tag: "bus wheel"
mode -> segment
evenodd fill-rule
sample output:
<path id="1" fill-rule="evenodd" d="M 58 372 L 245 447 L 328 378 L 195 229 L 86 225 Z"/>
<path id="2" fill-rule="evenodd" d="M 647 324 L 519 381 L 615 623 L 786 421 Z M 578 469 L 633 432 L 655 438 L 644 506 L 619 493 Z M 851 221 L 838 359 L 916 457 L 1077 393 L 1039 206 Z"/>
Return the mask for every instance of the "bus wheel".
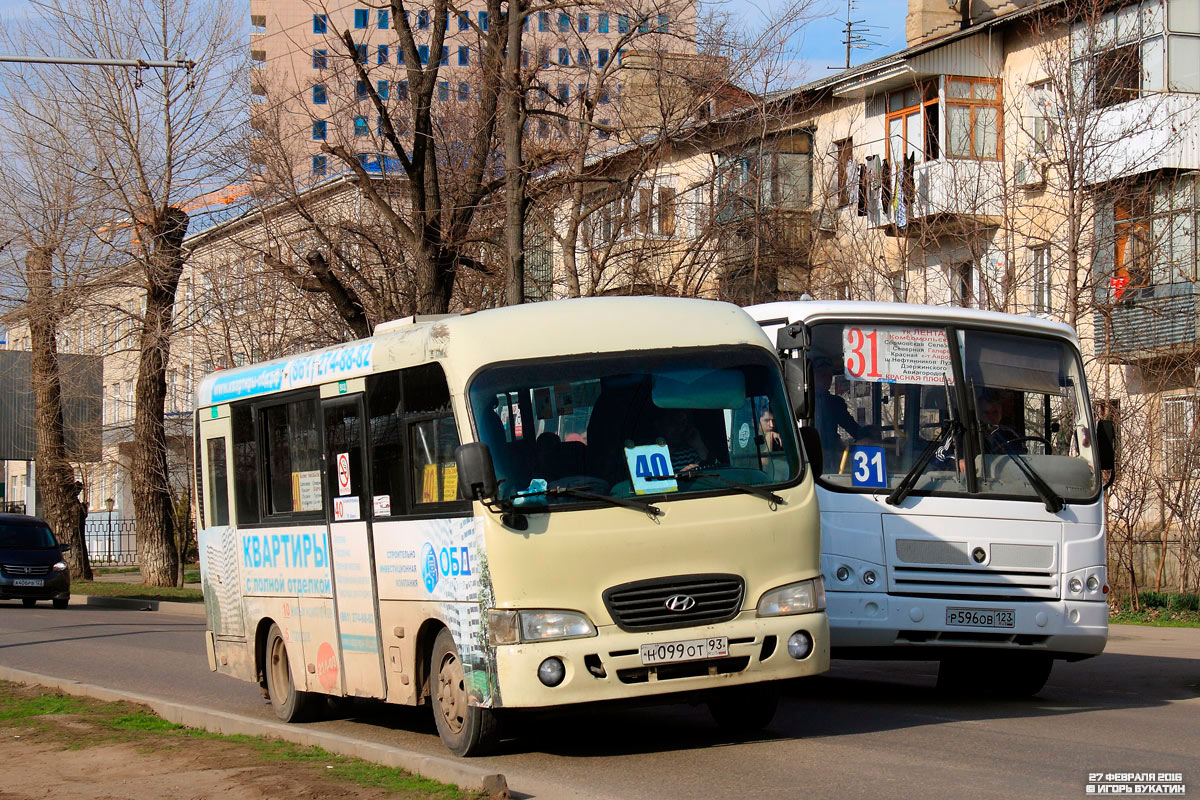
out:
<path id="1" fill-rule="evenodd" d="M 770 686 L 753 685 L 731 688 L 714 692 L 707 701 L 708 708 L 714 720 L 721 729 L 735 735 L 747 735 L 757 733 L 770 725 L 776 713 L 778 705 L 778 691 Z"/>
<path id="2" fill-rule="evenodd" d="M 265 671 L 268 698 L 277 717 L 286 722 L 297 722 L 305 719 L 310 705 L 310 698 L 307 692 L 295 690 L 285 641 L 278 625 L 272 624 L 267 638 Z"/>
<path id="3" fill-rule="evenodd" d="M 481 755 L 493 749 L 499 738 L 498 724 L 493 710 L 469 705 L 463 667 L 451 633 L 443 628 L 436 637 L 431 656 L 430 667 L 433 713 L 439 734 L 444 744 L 451 753 L 459 757 Z"/>

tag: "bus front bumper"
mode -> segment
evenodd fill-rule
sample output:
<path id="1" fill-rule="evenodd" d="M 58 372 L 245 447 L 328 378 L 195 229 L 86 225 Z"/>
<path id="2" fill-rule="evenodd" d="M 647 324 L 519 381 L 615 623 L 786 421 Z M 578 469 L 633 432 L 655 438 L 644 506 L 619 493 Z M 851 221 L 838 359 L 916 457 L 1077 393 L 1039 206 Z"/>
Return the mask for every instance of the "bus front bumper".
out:
<path id="1" fill-rule="evenodd" d="M 882 593 L 829 591 L 826 596 L 834 657 L 876 656 L 887 657 L 883 653 L 871 654 L 872 649 L 889 648 L 893 658 L 919 658 L 921 651 L 939 648 L 995 648 L 1049 652 L 1062 657 L 1087 657 L 1102 652 L 1106 643 L 1108 628 L 1108 608 L 1106 602 L 1049 600 L 1020 602 L 892 596 Z M 1014 615 L 1012 627 L 978 624 L 988 620 L 1007 621 L 989 612 L 1010 612 Z M 961 620 L 965 615 L 976 624 L 948 625 L 952 610 L 966 612 L 954 616 Z"/>
<path id="2" fill-rule="evenodd" d="M 825 612 L 761 618 L 749 611 L 726 623 L 652 632 L 625 632 L 612 625 L 599 627 L 598 636 L 580 639 L 502 646 L 496 648 L 500 694 L 504 707 L 544 707 L 689 692 L 820 674 L 829 668 L 829 627 Z M 729 637 L 728 657 L 645 666 L 641 662 L 640 645 L 702 640 L 720 636 Z M 539 666 L 548 658 L 558 658 L 565 668 L 565 676 L 557 686 L 547 686 L 538 678 Z M 813 645 L 809 655 L 799 661 L 789 655 L 787 643 L 792 634 L 803 631 L 810 635 Z"/>

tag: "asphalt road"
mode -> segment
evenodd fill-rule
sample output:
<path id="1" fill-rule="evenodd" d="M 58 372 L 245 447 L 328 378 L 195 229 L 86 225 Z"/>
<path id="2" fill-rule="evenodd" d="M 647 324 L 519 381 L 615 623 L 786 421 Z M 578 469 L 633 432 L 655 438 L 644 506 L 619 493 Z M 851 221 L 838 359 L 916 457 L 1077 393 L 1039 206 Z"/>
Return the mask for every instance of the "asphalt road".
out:
<path id="1" fill-rule="evenodd" d="M 593 708 L 522 718 L 500 755 L 475 762 L 504 773 L 515 794 L 543 798 L 805 798 L 940 798 L 1084 797 L 1089 772 L 1181 772 L 1190 794 L 1200 793 L 1200 630 L 1116 626 L 1103 656 L 1074 664 L 1058 663 L 1040 697 L 1026 701 L 948 701 L 934 691 L 934 663 L 836 661 L 830 674 L 790 685 L 770 732 L 753 740 L 731 740 L 716 730 L 703 706 L 682 705 L 648 708 Z M 0 665 L 273 720 L 256 687 L 207 671 L 202 618 L 147 612 L 72 607 L 59 611 L 0 602 Z M 356 702 L 351 719 L 311 723 L 350 736 L 435 755 L 444 754 L 427 711 Z"/>

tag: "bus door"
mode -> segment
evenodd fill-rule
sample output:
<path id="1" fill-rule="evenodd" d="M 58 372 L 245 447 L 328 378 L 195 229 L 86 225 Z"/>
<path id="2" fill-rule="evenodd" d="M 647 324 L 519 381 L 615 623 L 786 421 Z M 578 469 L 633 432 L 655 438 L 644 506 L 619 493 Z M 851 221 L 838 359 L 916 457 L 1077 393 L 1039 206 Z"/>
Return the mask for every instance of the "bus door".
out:
<path id="1" fill-rule="evenodd" d="M 204 583 L 204 598 L 214 636 L 240 638 L 245 635 L 238 563 L 239 549 L 236 530 L 231 524 L 230 501 L 233 496 L 232 485 L 235 464 L 229 405 L 222 405 L 203 409 L 199 413 L 199 443 L 197 449 L 200 492 L 197 497 L 200 535 L 198 545 Z"/>
<path id="2" fill-rule="evenodd" d="M 365 471 L 366 439 L 362 393 L 323 400 L 326 486 L 330 502 L 326 504 L 330 530 L 336 621 L 342 655 L 344 692 L 348 696 L 383 698 L 386 694 L 380 630 L 377 610 L 371 523 L 371 499 Z"/>

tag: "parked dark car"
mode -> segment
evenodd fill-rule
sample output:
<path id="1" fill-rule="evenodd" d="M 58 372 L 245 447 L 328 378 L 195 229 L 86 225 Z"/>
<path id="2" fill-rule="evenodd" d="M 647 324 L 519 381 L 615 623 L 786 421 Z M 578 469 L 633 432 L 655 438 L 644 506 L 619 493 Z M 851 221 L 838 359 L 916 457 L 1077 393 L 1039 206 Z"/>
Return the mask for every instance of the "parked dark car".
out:
<path id="1" fill-rule="evenodd" d="M 58 543 L 49 525 L 38 517 L 12 514 L 0 514 L 0 599 L 21 599 L 25 607 L 33 606 L 40 600 L 51 600 L 55 608 L 66 608 L 70 598 L 70 577 L 67 565 L 63 559 L 63 552 L 70 549 L 68 545 Z"/>

